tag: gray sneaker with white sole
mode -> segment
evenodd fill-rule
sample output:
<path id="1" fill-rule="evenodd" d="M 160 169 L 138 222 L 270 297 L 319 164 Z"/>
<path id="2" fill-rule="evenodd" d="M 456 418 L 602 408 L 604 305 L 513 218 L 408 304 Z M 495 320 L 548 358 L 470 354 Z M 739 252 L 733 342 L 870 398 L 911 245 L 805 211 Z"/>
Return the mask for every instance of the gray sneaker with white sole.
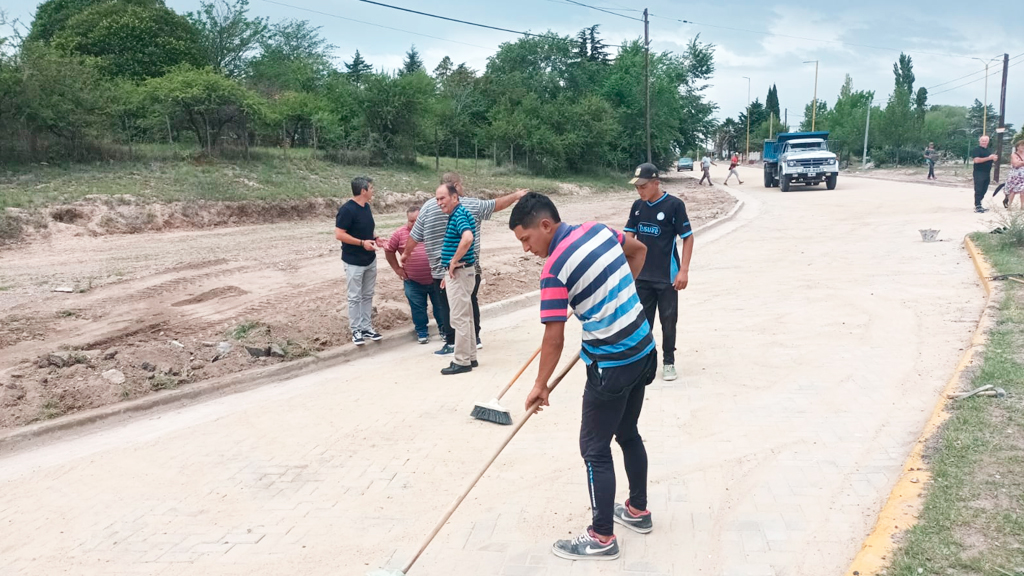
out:
<path id="1" fill-rule="evenodd" d="M 552 552 L 558 557 L 569 560 L 614 560 L 619 558 L 620 552 L 615 536 L 607 543 L 601 543 L 592 529 L 588 528 L 586 532 L 571 540 L 558 540 L 552 546 Z"/>
<path id="2" fill-rule="evenodd" d="M 633 515 L 628 508 L 628 499 L 625 505 L 615 504 L 614 511 L 614 521 L 638 533 L 645 534 L 652 531 L 653 525 L 651 513 L 647 511 L 640 515 Z"/>

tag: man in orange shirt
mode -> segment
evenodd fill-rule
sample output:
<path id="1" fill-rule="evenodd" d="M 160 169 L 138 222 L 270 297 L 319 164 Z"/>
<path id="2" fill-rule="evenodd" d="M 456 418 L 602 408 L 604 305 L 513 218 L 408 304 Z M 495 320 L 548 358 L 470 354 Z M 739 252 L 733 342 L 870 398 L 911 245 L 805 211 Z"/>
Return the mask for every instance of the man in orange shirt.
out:
<path id="1" fill-rule="evenodd" d="M 737 153 L 734 153 L 731 157 L 730 161 L 729 172 L 725 180 L 724 184 L 728 184 L 729 178 L 735 176 L 740 185 L 743 183 L 738 174 L 736 168 L 739 163 L 739 158 Z"/>

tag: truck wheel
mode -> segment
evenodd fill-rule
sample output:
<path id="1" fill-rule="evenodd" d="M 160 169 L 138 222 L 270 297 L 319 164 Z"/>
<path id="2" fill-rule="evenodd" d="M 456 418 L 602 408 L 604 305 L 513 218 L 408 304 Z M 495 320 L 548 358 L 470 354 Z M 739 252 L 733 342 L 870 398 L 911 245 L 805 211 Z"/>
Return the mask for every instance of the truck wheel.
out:
<path id="1" fill-rule="evenodd" d="M 783 192 L 787 192 L 790 190 L 791 180 L 791 175 L 782 175 L 780 179 L 780 190 Z"/>
<path id="2" fill-rule="evenodd" d="M 764 188 L 768 188 L 772 187 L 773 183 L 773 177 L 769 170 L 766 167 L 764 170 Z"/>
<path id="3" fill-rule="evenodd" d="M 828 190 L 833 190 L 836 188 L 838 175 L 829 175 L 826 180 L 826 185 Z"/>

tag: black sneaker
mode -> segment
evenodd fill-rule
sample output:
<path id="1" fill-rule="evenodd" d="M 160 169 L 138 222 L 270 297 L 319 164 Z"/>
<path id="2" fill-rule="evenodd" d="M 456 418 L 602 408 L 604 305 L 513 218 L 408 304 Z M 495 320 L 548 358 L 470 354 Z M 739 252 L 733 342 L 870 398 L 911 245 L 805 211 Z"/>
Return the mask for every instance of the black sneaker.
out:
<path id="1" fill-rule="evenodd" d="M 471 366 L 472 368 L 476 368 L 479 367 L 479 364 L 477 360 L 472 360 L 471 362 Z"/>
<path id="2" fill-rule="evenodd" d="M 552 546 L 552 551 L 556 556 L 569 560 L 614 560 L 619 558 L 620 552 L 615 536 L 606 544 L 600 543 L 591 527 L 586 532 L 571 540 L 558 540 Z"/>
<path id="3" fill-rule="evenodd" d="M 434 352 L 435 355 L 443 356 L 448 355 L 454 354 L 454 347 L 446 343 L 442 347 L 442 348 Z"/>
<path id="4" fill-rule="evenodd" d="M 352 339 L 353 343 L 357 346 L 361 346 L 365 344 L 365 340 L 364 340 L 361 332 L 356 331 L 352 333 Z"/>
<path id="5" fill-rule="evenodd" d="M 478 350 L 483 348 L 483 345 L 481 340 L 479 336 L 477 336 L 476 341 L 476 347 Z"/>
<path id="6" fill-rule="evenodd" d="M 975 212 L 978 213 L 983 213 L 987 212 L 987 209 L 981 206 L 976 206 L 975 208 Z"/>
<path id="7" fill-rule="evenodd" d="M 627 500 L 624 505 L 615 504 L 614 509 L 614 521 L 636 532 L 643 534 L 651 532 L 653 528 L 652 517 L 650 511 L 645 511 L 641 515 L 635 516 L 628 510 L 629 501 Z"/>
<path id="8" fill-rule="evenodd" d="M 470 372 L 473 368 L 470 366 L 465 366 L 454 363 L 456 362 L 451 362 L 449 367 L 441 369 L 441 375 L 451 375 L 465 373 Z"/>
<path id="9" fill-rule="evenodd" d="M 424 334 L 425 335 L 417 335 L 417 340 L 419 344 L 426 344 L 430 341 L 428 335 Z"/>
<path id="10" fill-rule="evenodd" d="M 362 334 L 364 337 L 374 341 L 379 341 L 383 339 L 383 336 L 372 329 L 362 331 Z"/>

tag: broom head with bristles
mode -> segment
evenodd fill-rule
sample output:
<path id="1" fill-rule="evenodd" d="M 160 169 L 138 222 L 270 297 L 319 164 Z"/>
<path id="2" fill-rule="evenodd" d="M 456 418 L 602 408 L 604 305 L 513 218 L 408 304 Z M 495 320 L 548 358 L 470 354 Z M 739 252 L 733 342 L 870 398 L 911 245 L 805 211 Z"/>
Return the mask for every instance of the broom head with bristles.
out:
<path id="1" fill-rule="evenodd" d="M 497 399 L 492 399 L 491 401 L 483 403 L 479 403 L 475 405 L 471 413 L 471 417 L 482 420 L 502 425 L 511 425 L 513 422 L 509 411 L 502 406 Z"/>

